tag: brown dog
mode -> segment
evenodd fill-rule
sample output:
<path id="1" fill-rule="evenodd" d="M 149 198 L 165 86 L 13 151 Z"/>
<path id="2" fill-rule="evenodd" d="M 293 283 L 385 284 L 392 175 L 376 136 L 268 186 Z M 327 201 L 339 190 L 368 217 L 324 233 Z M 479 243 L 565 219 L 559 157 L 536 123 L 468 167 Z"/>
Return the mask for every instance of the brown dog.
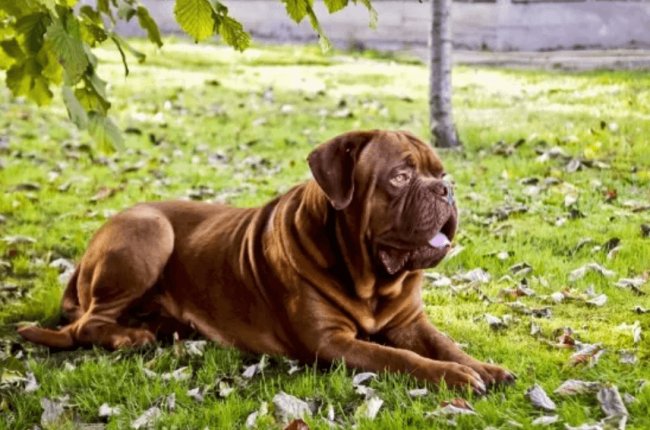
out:
<path id="1" fill-rule="evenodd" d="M 346 133 L 317 147 L 307 158 L 315 180 L 299 185 L 260 208 L 239 209 L 217 204 L 180 201 L 139 204 L 113 217 L 95 234 L 65 292 L 62 305 L 64 314 L 72 322 L 58 331 L 24 326 L 18 331 L 27 340 L 57 348 L 96 344 L 109 348 L 145 345 L 168 333 L 196 330 L 209 339 L 252 352 L 285 355 L 309 362 L 343 359 L 348 366 L 362 370 L 403 372 L 436 383 L 444 380 L 449 386 L 471 386 L 476 392 L 485 393 L 486 385 L 515 379 L 507 370 L 471 358 L 428 322 L 421 300 L 422 269 L 434 266 L 444 258 L 456 230 L 457 212 L 450 188 L 443 179 L 443 165 L 430 146 L 406 132 L 367 131 Z"/>

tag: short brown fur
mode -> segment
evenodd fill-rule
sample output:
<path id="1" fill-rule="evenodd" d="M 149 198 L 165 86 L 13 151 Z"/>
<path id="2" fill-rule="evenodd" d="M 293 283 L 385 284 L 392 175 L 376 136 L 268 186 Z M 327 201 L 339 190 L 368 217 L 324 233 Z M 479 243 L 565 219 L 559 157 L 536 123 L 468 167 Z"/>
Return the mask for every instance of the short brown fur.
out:
<path id="1" fill-rule="evenodd" d="M 426 244 L 440 230 L 452 239 L 456 228 L 456 207 L 443 180 L 442 162 L 429 146 L 407 132 L 368 131 L 347 133 L 317 147 L 308 158 L 314 178 L 259 208 L 244 209 L 200 202 L 174 201 L 139 204 L 114 216 L 94 235 L 64 295 L 62 308 L 70 323 L 59 330 L 30 327 L 18 329 L 25 339 L 59 349 L 96 344 L 112 349 L 147 344 L 176 331 L 182 335 L 197 331 L 208 339 L 256 353 L 281 354 L 309 362 L 344 359 L 347 366 L 368 371 L 406 372 L 420 379 L 457 387 L 468 385 L 482 394 L 488 385 L 515 379 L 507 370 L 471 358 L 428 322 L 421 300 L 422 269 L 436 265 L 449 249 L 437 250 Z M 397 186 L 406 176 L 410 182 Z"/>

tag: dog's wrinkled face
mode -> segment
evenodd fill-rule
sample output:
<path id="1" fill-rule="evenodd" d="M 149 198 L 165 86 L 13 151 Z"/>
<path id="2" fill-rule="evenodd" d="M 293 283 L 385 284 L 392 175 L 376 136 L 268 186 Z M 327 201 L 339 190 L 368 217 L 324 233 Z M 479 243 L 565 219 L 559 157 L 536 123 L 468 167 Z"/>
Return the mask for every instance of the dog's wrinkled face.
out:
<path id="1" fill-rule="evenodd" d="M 457 226 L 457 212 L 451 187 L 444 179 L 445 173 L 441 162 L 431 147 L 410 134 L 402 132 L 381 132 L 366 146 L 357 163 L 358 176 L 374 176 L 376 183 L 370 201 L 370 213 L 368 234 L 373 245 L 373 252 L 389 274 L 394 274 L 402 270 L 412 270 L 433 267 L 441 261 L 449 250 Z"/>
<path id="2" fill-rule="evenodd" d="M 310 155 L 309 161 L 315 178 L 336 209 L 348 211 L 363 224 L 368 250 L 377 266 L 390 275 L 406 270 L 413 270 L 432 267 L 439 263 L 448 252 L 457 227 L 457 212 L 451 187 L 444 179 L 444 170 L 440 160 L 431 147 L 408 132 L 373 131 L 347 133 L 321 146 Z M 329 148 L 329 157 L 323 157 L 322 148 Z"/>

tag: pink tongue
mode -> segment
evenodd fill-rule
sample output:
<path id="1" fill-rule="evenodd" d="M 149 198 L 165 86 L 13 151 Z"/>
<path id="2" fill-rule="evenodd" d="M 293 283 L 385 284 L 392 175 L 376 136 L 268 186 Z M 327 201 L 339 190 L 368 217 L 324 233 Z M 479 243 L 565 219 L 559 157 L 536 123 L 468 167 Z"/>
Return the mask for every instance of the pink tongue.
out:
<path id="1" fill-rule="evenodd" d="M 429 242 L 429 243 L 432 247 L 440 249 L 444 248 L 450 245 L 451 243 L 445 234 L 438 232 Z"/>

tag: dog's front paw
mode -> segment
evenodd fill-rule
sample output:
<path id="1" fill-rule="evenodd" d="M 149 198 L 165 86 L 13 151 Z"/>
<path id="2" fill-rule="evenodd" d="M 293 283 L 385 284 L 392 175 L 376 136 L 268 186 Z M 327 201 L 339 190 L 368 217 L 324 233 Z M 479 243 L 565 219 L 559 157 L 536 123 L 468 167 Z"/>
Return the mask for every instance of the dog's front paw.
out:
<path id="1" fill-rule="evenodd" d="M 434 378 L 431 378 L 437 383 L 444 381 L 448 387 L 456 389 L 465 389 L 469 387 L 477 394 L 482 395 L 486 393 L 486 385 L 480 374 L 468 366 L 456 363 L 444 363 L 444 366 L 436 369 L 436 374 Z"/>
<path id="2" fill-rule="evenodd" d="M 504 384 L 513 384 L 517 377 L 510 371 L 499 366 L 486 363 L 474 360 L 471 363 L 465 364 L 470 367 L 480 375 L 482 380 L 489 386 Z"/>

